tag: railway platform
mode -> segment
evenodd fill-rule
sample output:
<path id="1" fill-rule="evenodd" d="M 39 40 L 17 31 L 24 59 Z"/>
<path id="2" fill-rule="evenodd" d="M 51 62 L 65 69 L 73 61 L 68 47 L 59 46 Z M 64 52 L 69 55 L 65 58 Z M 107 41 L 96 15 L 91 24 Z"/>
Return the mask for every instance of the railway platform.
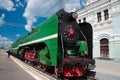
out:
<path id="1" fill-rule="evenodd" d="M 11 58 L 8 58 L 7 53 L 5 51 L 1 50 L 0 51 L 0 80 L 55 80 L 55 79 L 49 76 L 48 76 L 41 72 L 35 69 L 28 65 L 27 65 L 23 62 L 17 59 L 12 56 L 9 57 Z"/>
<path id="2" fill-rule="evenodd" d="M 32 76 L 25 71 L 19 66 L 10 58 L 9 59 L 6 52 L 5 54 L 5 51 L 0 50 L 0 80 L 35 80 Z"/>

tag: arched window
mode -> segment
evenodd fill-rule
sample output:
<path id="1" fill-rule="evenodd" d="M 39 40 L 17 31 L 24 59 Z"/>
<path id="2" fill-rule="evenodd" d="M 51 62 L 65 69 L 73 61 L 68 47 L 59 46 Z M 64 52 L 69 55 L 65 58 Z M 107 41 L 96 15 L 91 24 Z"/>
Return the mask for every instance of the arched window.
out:
<path id="1" fill-rule="evenodd" d="M 100 57 L 108 58 L 109 56 L 109 40 L 105 38 L 104 38 L 100 40 Z"/>

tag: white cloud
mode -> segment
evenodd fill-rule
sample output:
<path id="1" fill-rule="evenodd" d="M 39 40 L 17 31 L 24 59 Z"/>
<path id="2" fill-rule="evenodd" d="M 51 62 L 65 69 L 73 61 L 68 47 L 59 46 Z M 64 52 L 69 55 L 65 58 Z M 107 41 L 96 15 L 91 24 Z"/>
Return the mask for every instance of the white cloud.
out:
<path id="1" fill-rule="evenodd" d="M 4 12 L 0 17 L 0 20 L 3 20 L 5 16 Z"/>
<path id="2" fill-rule="evenodd" d="M 24 7 L 24 3 L 23 5 L 22 2 L 19 0 L 15 0 L 16 2 L 15 7 Z M 25 2 L 26 2 L 26 1 L 25 0 Z"/>
<path id="3" fill-rule="evenodd" d="M 12 44 L 14 42 L 10 40 L 6 37 L 4 37 L 0 35 L 0 45 L 4 46 L 8 46 Z"/>
<path id="4" fill-rule="evenodd" d="M 27 24 L 25 26 L 26 30 L 31 31 L 31 27 L 33 26 L 33 23 L 37 21 L 36 18 L 37 17 L 48 17 L 62 8 L 63 8 L 66 10 L 64 11 L 71 12 L 71 8 L 72 9 L 75 7 L 80 7 L 79 0 L 46 0 L 48 1 L 44 0 L 38 0 L 40 1 L 36 0 L 26 0 L 27 4 L 27 6 L 23 15 L 26 19 L 27 20 Z"/>
<path id="5" fill-rule="evenodd" d="M 0 26 L 4 23 L 4 19 L 5 15 L 4 12 L 0 17 Z"/>
<path id="6" fill-rule="evenodd" d="M 5 14 L 1 14 L 3 15 L 0 17 L 4 18 L 5 16 Z"/>
<path id="7" fill-rule="evenodd" d="M 14 1 L 19 2 L 21 0 L 16 0 Z"/>
<path id="8" fill-rule="evenodd" d="M 20 1 L 19 4 L 21 7 L 25 7 L 24 6 Z"/>
<path id="9" fill-rule="evenodd" d="M 25 2 L 28 2 L 30 0 L 25 0 Z"/>
<path id="10" fill-rule="evenodd" d="M 12 11 L 16 10 L 14 7 L 14 5 L 12 1 L 10 0 L 0 0 L 0 8 L 3 9 L 4 9 L 8 11 Z"/>
<path id="11" fill-rule="evenodd" d="M 16 37 L 20 37 L 20 34 L 16 34 Z"/>
<path id="12" fill-rule="evenodd" d="M 25 25 L 25 29 L 29 31 L 31 31 L 31 26 L 32 28 L 33 23 L 37 21 L 36 19 L 37 15 L 38 17 L 43 16 L 41 17 L 46 17 L 51 16 L 47 13 L 52 12 L 50 14 L 56 13 L 55 12 L 55 10 L 53 10 L 50 8 L 56 4 L 57 1 L 58 3 L 58 0 L 48 0 L 50 1 L 43 0 L 38 0 L 40 1 L 36 0 L 28 0 L 27 2 L 27 6 L 23 15 L 26 19 L 27 21 L 27 25 Z M 56 8 L 55 8 L 56 10 L 58 9 Z"/>
<path id="13" fill-rule="evenodd" d="M 80 0 L 66 0 L 62 1 L 64 2 L 64 10 L 67 12 L 73 12 L 73 10 L 74 8 L 79 9 L 80 9 Z"/>

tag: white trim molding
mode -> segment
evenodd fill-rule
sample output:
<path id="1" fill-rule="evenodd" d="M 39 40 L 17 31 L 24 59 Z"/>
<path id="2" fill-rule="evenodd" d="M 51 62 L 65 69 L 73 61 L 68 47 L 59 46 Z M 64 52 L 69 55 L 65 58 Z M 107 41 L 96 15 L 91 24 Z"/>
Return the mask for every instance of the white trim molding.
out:
<path id="1" fill-rule="evenodd" d="M 36 43 L 47 40 L 55 38 L 59 37 L 58 36 L 57 32 L 56 34 L 55 34 L 41 38 L 31 41 L 18 45 L 20 46 L 18 47 L 31 44 Z"/>

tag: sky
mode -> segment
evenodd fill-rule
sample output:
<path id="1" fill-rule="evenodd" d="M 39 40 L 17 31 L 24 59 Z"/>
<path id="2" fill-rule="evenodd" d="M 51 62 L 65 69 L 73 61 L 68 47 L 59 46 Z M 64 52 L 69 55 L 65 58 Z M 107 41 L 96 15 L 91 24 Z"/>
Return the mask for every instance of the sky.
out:
<path id="1" fill-rule="evenodd" d="M 31 29 L 36 27 L 36 26 L 40 24 L 50 17 L 50 16 L 54 14 L 59 10 L 63 8 L 66 12 L 72 12 L 74 8 L 75 9 L 79 9 L 83 7 L 85 2 L 85 0 L 0 0 L 0 46 L 7 46 L 15 41 L 24 35 L 28 34 L 31 30 Z"/>

